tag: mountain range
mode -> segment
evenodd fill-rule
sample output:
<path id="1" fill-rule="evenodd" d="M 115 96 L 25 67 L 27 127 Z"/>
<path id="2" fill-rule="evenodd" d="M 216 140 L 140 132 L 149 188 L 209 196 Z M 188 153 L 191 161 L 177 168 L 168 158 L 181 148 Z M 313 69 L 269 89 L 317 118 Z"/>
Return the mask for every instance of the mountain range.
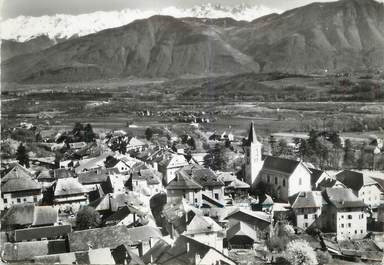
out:
<path id="1" fill-rule="evenodd" d="M 2 21 L 2 25 L 1 38 L 3 39 L 24 42 L 43 35 L 54 41 L 72 38 L 98 32 L 105 29 L 119 27 L 133 22 L 134 20 L 147 18 L 156 15 L 161 15 L 170 16 L 178 18 L 186 17 L 209 18 L 223 18 L 228 17 L 239 20 L 251 21 L 261 16 L 280 11 L 260 5 L 256 5 L 252 6 L 244 4 L 232 6 L 226 6 L 218 4 L 212 4 L 208 3 L 184 9 L 171 6 L 157 10 L 123 9 L 124 10 L 105 12 L 101 11 L 87 14 L 76 15 L 56 14 L 58 15 L 37 17 L 25 16 L 20 16 Z"/>
<path id="2" fill-rule="evenodd" d="M 179 18 L 158 15 L 134 21 L 121 27 L 108 29 L 84 36 L 63 41 L 45 49 L 32 51 L 31 53 L 10 57 L 2 63 L 2 77 L 4 81 L 21 82 L 57 82 L 82 81 L 105 78 L 134 76 L 141 77 L 179 77 L 188 75 L 231 74 L 250 72 L 267 72 L 312 73 L 342 71 L 353 71 L 363 69 L 384 69 L 384 4 L 371 0 L 342 0 L 337 2 L 323 3 L 315 3 L 278 14 L 272 14 L 249 21 L 238 21 L 232 18 L 220 18 L 214 19 L 194 17 Z"/>

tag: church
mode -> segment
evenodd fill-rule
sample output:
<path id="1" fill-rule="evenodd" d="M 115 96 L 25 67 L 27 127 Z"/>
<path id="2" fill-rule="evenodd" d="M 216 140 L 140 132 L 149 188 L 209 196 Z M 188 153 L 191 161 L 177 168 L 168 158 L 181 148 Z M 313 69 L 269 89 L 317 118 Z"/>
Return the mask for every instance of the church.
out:
<path id="1" fill-rule="evenodd" d="M 262 157 L 262 145 L 258 140 L 255 131 L 254 124 L 252 121 L 249 131 L 247 140 L 244 146 L 246 159 L 245 168 L 245 180 L 251 187 L 254 192 L 261 183 L 268 185 L 273 191 L 276 198 L 281 201 L 287 202 L 289 197 L 301 191 L 311 191 L 311 176 L 312 172 L 306 167 L 302 161 L 270 156 Z"/>

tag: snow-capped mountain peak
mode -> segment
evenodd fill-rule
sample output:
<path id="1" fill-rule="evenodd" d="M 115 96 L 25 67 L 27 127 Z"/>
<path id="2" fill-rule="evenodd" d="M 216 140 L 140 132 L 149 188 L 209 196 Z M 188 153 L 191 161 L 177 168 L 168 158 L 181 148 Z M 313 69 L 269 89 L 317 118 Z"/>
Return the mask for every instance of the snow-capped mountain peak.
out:
<path id="1" fill-rule="evenodd" d="M 184 17 L 213 18 L 217 18 L 230 17 L 237 20 L 243 20 L 250 21 L 262 16 L 272 13 L 276 13 L 280 10 L 275 10 L 261 5 L 251 6 L 244 4 L 240 4 L 236 6 L 225 6 L 218 4 L 213 5 L 208 3 L 187 9 L 182 9 L 170 6 L 159 10 L 150 10 L 126 9 L 119 11 L 112 11 L 108 12 L 100 11 L 88 14 L 74 15 L 59 14 L 52 16 L 31 17 L 27 16 L 21 16 L 7 20 L 1 21 L 1 38 L 15 40 L 23 42 L 41 35 L 47 35 L 51 40 L 67 39 L 73 36 L 82 36 L 97 32 L 104 29 L 117 27 L 128 24 L 133 21 L 139 19 L 147 18 L 154 15 L 168 15 L 179 18 Z"/>

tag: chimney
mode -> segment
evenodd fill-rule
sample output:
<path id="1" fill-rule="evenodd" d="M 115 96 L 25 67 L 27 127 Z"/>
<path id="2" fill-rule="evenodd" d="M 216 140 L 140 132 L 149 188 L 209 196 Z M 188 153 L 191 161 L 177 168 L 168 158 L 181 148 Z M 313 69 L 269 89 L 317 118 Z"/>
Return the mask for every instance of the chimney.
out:
<path id="1" fill-rule="evenodd" d="M 190 246 L 188 241 L 186 247 L 187 248 L 186 252 L 189 253 L 190 249 Z"/>

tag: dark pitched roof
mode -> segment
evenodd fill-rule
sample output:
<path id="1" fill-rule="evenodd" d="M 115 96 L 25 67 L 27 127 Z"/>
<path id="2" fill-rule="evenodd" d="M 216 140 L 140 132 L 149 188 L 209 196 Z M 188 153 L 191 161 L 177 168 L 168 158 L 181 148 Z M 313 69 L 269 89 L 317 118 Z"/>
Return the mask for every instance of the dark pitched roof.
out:
<path id="1" fill-rule="evenodd" d="M 41 190 L 41 184 L 33 180 L 29 177 L 19 177 L 17 178 L 12 178 L 7 180 L 6 182 L 1 185 L 1 189 L 2 193 L 9 193 L 22 191 L 33 190 Z"/>
<path id="2" fill-rule="evenodd" d="M 264 159 L 263 169 L 275 170 L 278 171 L 289 174 L 292 174 L 297 167 L 300 163 L 300 161 L 283 158 L 270 156 L 266 156 L 265 161 Z"/>
<path id="3" fill-rule="evenodd" d="M 323 206 L 326 202 L 323 199 L 322 195 L 320 191 L 307 191 L 305 192 L 300 192 L 294 195 L 289 198 L 289 203 L 291 204 L 292 208 L 319 208 Z"/>
<path id="4" fill-rule="evenodd" d="M 70 233 L 71 231 L 71 226 L 69 225 L 61 225 L 59 226 L 49 226 L 30 228 L 15 230 L 15 240 L 18 241 L 29 240 L 45 238 L 55 238 L 59 236 L 64 236 Z"/>
<path id="5" fill-rule="evenodd" d="M 106 218 L 105 223 L 117 223 L 119 222 L 128 216 L 131 212 L 128 206 L 125 206 L 119 209 L 114 213 Z"/>
<path id="6" fill-rule="evenodd" d="M 150 249 L 143 255 L 142 259 L 145 264 L 152 263 L 160 258 L 160 256 L 167 252 L 171 247 L 172 246 L 162 239 L 161 239 L 157 241 L 154 246 Z"/>
<path id="7" fill-rule="evenodd" d="M 383 190 L 384 192 L 384 178 L 370 177 L 375 181 L 376 181 L 381 190 Z"/>
<path id="8" fill-rule="evenodd" d="M 94 207 L 96 210 L 101 211 L 110 211 L 114 212 L 118 210 L 120 208 L 126 206 L 140 206 L 142 205 L 142 201 L 132 192 L 127 192 L 125 193 L 119 193 L 115 194 L 109 193 L 100 198 L 89 203 L 89 206 Z"/>
<path id="9" fill-rule="evenodd" d="M 184 172 L 190 176 L 195 182 L 199 184 L 203 187 L 219 187 L 224 186 L 224 183 L 219 180 L 217 176 L 211 169 L 205 168 L 199 165 L 193 164 L 195 165 L 190 165 L 186 166 L 179 170 L 182 172 Z"/>
<path id="10" fill-rule="evenodd" d="M 351 189 L 343 188 L 326 188 L 325 192 L 323 194 L 326 201 L 334 206 L 339 209 L 346 208 L 362 208 L 366 207 L 366 205 L 363 201 L 358 199 L 353 193 Z"/>
<path id="11" fill-rule="evenodd" d="M 33 174 L 24 167 L 17 163 L 16 163 L 1 180 L 2 184 L 3 183 L 11 179 L 28 178 L 32 178 L 33 176 Z"/>
<path id="12" fill-rule="evenodd" d="M 318 183 L 318 187 L 330 188 L 334 186 L 336 184 L 337 180 L 334 178 L 324 178 Z"/>
<path id="13" fill-rule="evenodd" d="M 34 204 L 32 203 L 23 203 L 25 204 L 20 204 L 12 205 L 7 211 L 4 215 L 1 220 L 2 226 L 9 225 L 28 225 L 32 224 L 34 216 Z"/>
<path id="14" fill-rule="evenodd" d="M 267 214 L 263 212 L 259 211 L 254 211 L 239 209 L 236 210 L 228 214 L 225 218 L 226 219 L 234 218 L 237 219 L 244 221 L 253 220 L 257 219 L 267 223 L 270 223 L 270 216 Z"/>
<path id="15" fill-rule="evenodd" d="M 363 186 L 368 185 L 373 185 L 377 183 L 369 177 L 359 172 L 357 172 L 350 170 L 343 170 L 343 171 L 339 173 L 336 175 L 336 179 L 342 183 L 347 187 L 352 189 L 355 192 L 360 190 Z"/>
<path id="16" fill-rule="evenodd" d="M 324 172 L 325 171 L 313 168 L 308 168 L 311 172 L 311 186 L 314 187 L 316 183 L 321 176 Z"/>
<path id="17" fill-rule="evenodd" d="M 177 171 L 176 173 L 176 177 L 166 186 L 167 190 L 198 190 L 202 189 L 202 186 L 190 178 L 189 175 L 182 171 Z"/>
<path id="18" fill-rule="evenodd" d="M 362 173 L 349 170 L 344 170 L 336 175 L 337 180 L 341 182 L 349 188 L 350 188 L 355 191 L 356 191 L 360 190 L 363 185 L 363 175 Z"/>
<path id="19" fill-rule="evenodd" d="M 155 259 L 153 259 L 153 263 L 158 264 L 163 264 L 176 265 L 180 264 L 184 265 L 195 264 L 195 259 L 198 254 L 202 258 L 209 252 L 207 251 L 213 250 L 217 252 L 218 256 L 222 255 L 222 258 L 228 260 L 232 260 L 221 253 L 217 250 L 207 245 L 197 241 L 189 237 L 181 235 L 176 240 L 172 247 L 166 247 L 166 245 L 162 248 L 163 252 L 155 257 L 151 256 Z"/>
<path id="20" fill-rule="evenodd" d="M 261 194 L 263 195 L 259 196 L 259 204 L 264 205 L 273 205 L 274 203 L 274 202 L 271 196 L 267 194 Z"/>

